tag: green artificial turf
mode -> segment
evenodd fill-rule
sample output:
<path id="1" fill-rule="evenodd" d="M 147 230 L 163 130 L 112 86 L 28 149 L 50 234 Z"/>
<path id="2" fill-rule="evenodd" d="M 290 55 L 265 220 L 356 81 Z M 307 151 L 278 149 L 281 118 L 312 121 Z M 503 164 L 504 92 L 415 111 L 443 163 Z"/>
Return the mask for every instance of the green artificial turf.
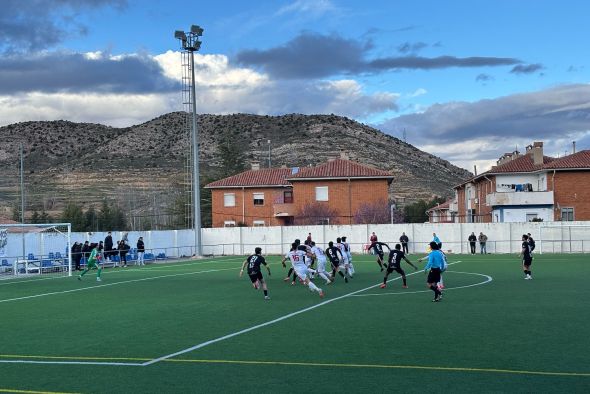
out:
<path id="1" fill-rule="evenodd" d="M 425 274 L 406 265 L 409 289 L 402 289 L 400 277 L 394 272 L 386 289 L 377 287 L 383 278 L 372 255 L 355 256 L 356 277 L 347 284 L 340 279 L 328 287 L 319 278 L 315 282 L 327 292 L 323 300 L 299 284 L 292 286 L 283 280 L 286 270 L 279 265 L 280 257 L 270 256 L 272 275 L 268 280 L 271 301 L 264 301 L 262 291 L 253 289 L 247 276 L 238 278 L 242 258 L 233 257 L 105 270 L 99 284 L 93 271 L 80 282 L 75 277 L 51 279 L 32 277 L 15 281 L 0 281 L 0 362 L 0 381 L 0 392 L 20 391 L 81 393 L 264 392 L 588 392 L 590 384 L 589 291 L 586 281 L 590 268 L 585 255 L 535 255 L 532 281 L 524 280 L 517 255 L 450 255 L 450 266 L 444 277 L 446 288 L 442 303 L 431 303 L 433 293 L 425 287 Z M 207 345 L 145 366 L 139 365 L 202 344 Z"/>

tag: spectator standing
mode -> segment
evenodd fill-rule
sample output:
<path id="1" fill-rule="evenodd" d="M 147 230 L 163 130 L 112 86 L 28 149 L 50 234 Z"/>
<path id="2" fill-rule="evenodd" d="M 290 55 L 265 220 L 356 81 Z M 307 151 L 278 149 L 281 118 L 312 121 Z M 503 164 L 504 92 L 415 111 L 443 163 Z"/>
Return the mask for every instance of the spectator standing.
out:
<path id="1" fill-rule="evenodd" d="M 125 241 L 126 240 L 120 240 L 118 243 L 118 250 L 120 258 L 121 263 L 123 267 L 127 267 L 127 263 L 126 256 L 129 249 L 130 248 Z"/>
<path id="2" fill-rule="evenodd" d="M 371 252 L 371 254 L 375 254 L 377 253 L 374 248 L 378 240 L 378 238 L 374 231 L 372 233 L 369 239 L 369 246 L 368 248 Z"/>
<path id="3" fill-rule="evenodd" d="M 306 240 L 308 244 L 309 245 L 310 245 L 312 241 L 312 237 L 311 233 L 308 233 L 308 235 L 306 239 Z"/>
<path id="4" fill-rule="evenodd" d="M 80 269 L 80 263 L 82 256 L 82 245 L 78 242 L 74 242 L 74 244 L 71 249 L 72 259 L 74 263 L 75 267 L 75 270 L 79 271 Z"/>
<path id="5" fill-rule="evenodd" d="M 401 244 L 403 253 L 405 254 L 409 254 L 408 247 L 409 239 L 405 232 L 402 232 L 402 234 L 399 239 L 399 240 Z"/>
<path id="6" fill-rule="evenodd" d="M 468 240 L 470 248 L 470 252 L 471 254 L 475 254 L 476 252 L 476 244 L 477 238 L 474 232 L 472 232 L 470 236 L 469 235 Z"/>
<path id="7" fill-rule="evenodd" d="M 145 247 L 144 242 L 142 237 L 139 237 L 139 238 L 136 245 L 137 251 L 137 265 L 145 265 L 144 260 Z"/>
<path id="8" fill-rule="evenodd" d="M 81 249 L 82 255 L 86 260 L 89 258 L 91 251 L 88 241 L 85 241 Z"/>
<path id="9" fill-rule="evenodd" d="M 104 248 L 106 261 L 110 261 L 110 257 L 113 253 L 112 254 L 113 246 L 113 242 L 111 232 L 109 231 L 106 236 L 104 242 Z"/>
<path id="10" fill-rule="evenodd" d="M 439 250 L 442 250 L 442 242 L 436 234 L 436 233 L 433 232 L 433 237 L 432 242 L 435 242 L 437 245 Z"/>
<path id="11" fill-rule="evenodd" d="M 481 231 L 478 237 L 478 240 L 480 244 L 480 253 L 483 254 L 487 254 L 486 243 L 487 243 L 488 237 L 482 232 Z"/>

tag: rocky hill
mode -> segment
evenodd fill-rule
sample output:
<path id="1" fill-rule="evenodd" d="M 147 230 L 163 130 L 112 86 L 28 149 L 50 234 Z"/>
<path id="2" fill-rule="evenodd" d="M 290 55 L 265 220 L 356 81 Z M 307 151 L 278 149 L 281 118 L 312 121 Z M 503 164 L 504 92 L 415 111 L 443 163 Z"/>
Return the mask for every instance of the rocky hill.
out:
<path id="1" fill-rule="evenodd" d="M 24 122 L 0 127 L 0 212 L 6 214 L 17 199 L 19 159 L 19 145 L 23 143 L 27 209 L 58 211 L 66 201 L 76 201 L 86 205 L 96 205 L 106 197 L 115 198 L 130 211 L 158 213 L 170 205 L 172 199 L 182 193 L 185 178 L 190 137 L 187 132 L 185 113 L 177 112 L 164 115 L 142 124 L 125 128 L 115 128 L 102 125 L 61 121 Z M 244 155 L 246 161 L 260 161 L 263 167 L 268 165 L 268 140 L 271 140 L 271 158 L 273 166 L 298 166 L 315 165 L 343 152 L 352 160 L 389 171 L 395 176 L 390 196 L 400 203 L 422 199 L 430 199 L 433 195 L 448 196 L 452 194 L 452 186 L 470 176 L 469 172 L 376 129 L 343 117 L 332 115 L 301 115 L 267 116 L 236 114 L 232 115 L 200 115 L 199 119 L 201 178 L 215 181 L 223 161 L 220 152 L 221 143 L 237 147 Z"/>

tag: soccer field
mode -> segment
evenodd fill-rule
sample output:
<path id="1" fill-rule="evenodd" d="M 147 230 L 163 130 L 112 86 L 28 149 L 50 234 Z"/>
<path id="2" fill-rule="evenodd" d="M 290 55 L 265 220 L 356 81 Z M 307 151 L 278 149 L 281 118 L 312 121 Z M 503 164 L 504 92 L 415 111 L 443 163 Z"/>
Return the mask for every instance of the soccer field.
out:
<path id="1" fill-rule="evenodd" d="M 0 282 L 0 392 L 120 393 L 255 392 L 447 392 L 581 392 L 590 392 L 590 291 L 585 279 L 590 277 L 590 266 L 585 255 L 543 255 L 536 255 L 532 268 L 534 280 L 525 281 L 517 255 L 449 255 L 449 269 L 444 275 L 446 289 L 441 303 L 431 303 L 433 293 L 425 287 L 426 274 L 401 263 L 408 274 L 408 289 L 402 289 L 400 276 L 394 272 L 386 289 L 379 289 L 383 277 L 372 255 L 355 256 L 356 277 L 347 284 L 339 277 L 333 285 L 325 286 L 322 279 L 315 282 L 327 292 L 323 300 L 299 284 L 293 286 L 283 281 L 286 271 L 280 265 L 278 256 L 267 257 L 273 274 L 268 280 L 271 301 L 264 301 L 262 291 L 253 289 L 247 276 L 237 277 L 243 258 L 229 257 L 103 271 L 103 282 L 96 282 L 92 271 L 81 282 L 73 278 L 32 277 Z M 413 254 L 410 258 L 420 268 L 424 267 Z"/>

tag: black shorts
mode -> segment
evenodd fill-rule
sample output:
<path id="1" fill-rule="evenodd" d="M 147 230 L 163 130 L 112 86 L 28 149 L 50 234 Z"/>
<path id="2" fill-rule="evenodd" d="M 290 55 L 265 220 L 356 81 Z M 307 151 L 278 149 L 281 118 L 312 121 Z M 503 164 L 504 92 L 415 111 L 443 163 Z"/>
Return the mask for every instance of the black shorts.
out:
<path id="1" fill-rule="evenodd" d="M 379 253 L 377 254 L 380 260 L 383 260 L 384 256 L 384 254 L 383 253 Z"/>
<path id="2" fill-rule="evenodd" d="M 340 263 L 340 261 L 339 260 L 335 261 L 331 261 L 333 260 L 330 261 L 332 266 L 334 267 L 338 267 Z"/>
<path id="3" fill-rule="evenodd" d="M 262 281 L 263 279 L 262 273 L 260 271 L 256 272 L 248 273 L 252 283 L 254 283 L 259 280 Z"/>
<path id="4" fill-rule="evenodd" d="M 389 266 L 387 270 L 388 274 L 390 274 L 395 271 L 401 275 L 405 275 L 405 274 L 404 270 L 399 267 L 391 266 Z"/>
<path id="5" fill-rule="evenodd" d="M 532 265 L 532 260 L 533 262 L 532 256 L 524 256 L 523 259 L 523 265 L 529 266 Z"/>
<path id="6" fill-rule="evenodd" d="M 437 283 L 440 281 L 441 275 L 441 270 L 438 268 L 432 268 L 428 274 L 427 283 Z"/>

